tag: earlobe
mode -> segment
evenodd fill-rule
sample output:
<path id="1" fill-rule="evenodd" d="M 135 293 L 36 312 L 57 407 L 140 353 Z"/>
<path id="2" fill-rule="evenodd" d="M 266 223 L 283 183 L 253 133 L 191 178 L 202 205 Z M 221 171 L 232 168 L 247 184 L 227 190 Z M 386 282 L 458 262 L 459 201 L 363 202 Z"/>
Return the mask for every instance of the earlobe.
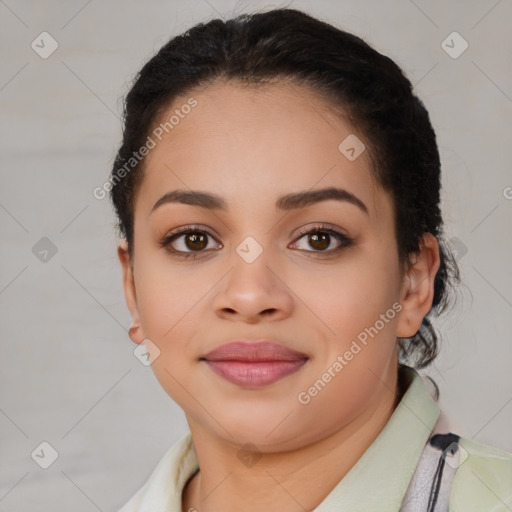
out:
<path id="1" fill-rule="evenodd" d="M 133 264 L 129 253 L 127 241 L 124 239 L 119 242 L 117 249 L 118 257 L 120 261 L 122 269 L 122 280 L 126 304 L 132 316 L 132 323 L 129 332 L 129 336 L 132 341 L 137 344 L 142 343 L 144 336 L 141 329 L 138 309 L 137 305 L 135 285 L 133 271 Z"/>
<path id="2" fill-rule="evenodd" d="M 404 278 L 401 293 L 401 299 L 402 309 L 398 318 L 397 327 L 397 336 L 403 338 L 413 337 L 418 331 L 424 318 L 431 309 L 434 295 L 434 280 L 440 265 L 439 246 L 436 237 L 428 232 L 421 237 L 419 252 L 411 255 L 410 262 Z"/>

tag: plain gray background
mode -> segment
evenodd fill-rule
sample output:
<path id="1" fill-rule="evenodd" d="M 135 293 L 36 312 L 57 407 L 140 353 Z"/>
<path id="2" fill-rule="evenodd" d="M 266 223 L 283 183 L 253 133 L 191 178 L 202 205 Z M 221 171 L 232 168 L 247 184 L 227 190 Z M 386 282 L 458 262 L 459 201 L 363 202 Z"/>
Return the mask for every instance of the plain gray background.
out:
<path id="1" fill-rule="evenodd" d="M 0 116 L 1 174 L 0 201 L 1 250 L 0 291 L 1 388 L 0 401 L 0 511 L 17 512 L 65 511 L 86 512 L 117 510 L 144 483 L 164 452 L 188 429 L 183 413 L 160 387 L 151 370 L 133 356 L 134 345 L 126 335 L 131 319 L 124 302 L 112 211 L 108 199 L 96 200 L 91 192 L 106 181 L 121 137 L 122 98 L 136 72 L 168 39 L 201 21 L 285 5 L 298 8 L 359 35 L 402 66 L 428 109 L 437 134 L 443 167 L 443 208 L 447 234 L 458 254 L 464 284 L 455 309 L 435 324 L 443 333 L 442 355 L 423 374 L 432 376 L 441 388 L 441 404 L 460 434 L 512 452 L 512 286 L 511 255 L 512 186 L 511 163 L 512 64 L 511 1 L 293 1 L 286 4 L 223 0 L 159 1 L 31 1 L 0 0 Z M 30 455 L 45 440 L 59 453 L 49 469 L 41 469 Z M 45 60 L 30 46 L 45 30 L 57 41 L 58 49 Z M 470 46 L 455 59 L 444 50 L 441 43 L 456 30 Z M 449 44 L 460 50 L 461 39 Z"/>

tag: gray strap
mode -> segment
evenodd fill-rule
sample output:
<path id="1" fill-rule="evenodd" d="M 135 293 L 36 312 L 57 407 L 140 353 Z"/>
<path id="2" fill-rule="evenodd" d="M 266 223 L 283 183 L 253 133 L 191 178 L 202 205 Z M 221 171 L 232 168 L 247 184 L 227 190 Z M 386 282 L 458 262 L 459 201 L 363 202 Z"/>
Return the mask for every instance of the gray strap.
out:
<path id="1" fill-rule="evenodd" d="M 403 501 L 400 512 L 448 512 L 451 488 L 456 470 L 458 466 L 460 453 L 458 445 L 459 436 L 450 432 L 443 431 L 439 420 L 432 432 L 430 437 L 424 448 Z"/>

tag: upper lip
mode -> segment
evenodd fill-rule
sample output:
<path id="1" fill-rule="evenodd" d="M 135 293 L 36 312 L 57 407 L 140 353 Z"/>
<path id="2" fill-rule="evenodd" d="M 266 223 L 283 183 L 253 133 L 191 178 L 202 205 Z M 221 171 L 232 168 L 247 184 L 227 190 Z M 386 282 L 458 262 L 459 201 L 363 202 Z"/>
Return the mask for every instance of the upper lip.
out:
<path id="1" fill-rule="evenodd" d="M 288 348 L 280 344 L 264 340 L 253 342 L 240 340 L 222 345 L 214 349 L 200 358 L 212 361 L 290 361 L 303 360 L 309 357 L 305 354 Z"/>

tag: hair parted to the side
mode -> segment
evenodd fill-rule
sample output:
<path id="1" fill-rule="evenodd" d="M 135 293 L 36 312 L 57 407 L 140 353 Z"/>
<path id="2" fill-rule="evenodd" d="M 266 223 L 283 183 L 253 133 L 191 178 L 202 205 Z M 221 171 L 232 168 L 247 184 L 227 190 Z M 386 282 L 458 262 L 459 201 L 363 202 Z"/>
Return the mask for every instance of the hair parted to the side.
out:
<path id="1" fill-rule="evenodd" d="M 112 168 L 112 179 L 144 143 L 162 114 L 177 98 L 190 94 L 194 89 L 222 81 L 232 81 L 250 86 L 282 81 L 310 87 L 330 103 L 333 111 L 345 116 L 364 136 L 372 166 L 373 179 L 393 197 L 398 251 L 401 265 L 407 265 L 412 254 L 418 251 L 422 233 L 430 233 L 437 237 L 440 247 L 441 265 L 435 279 L 433 305 L 415 336 L 398 340 L 400 361 L 421 368 L 428 366 L 438 354 L 438 337 L 429 317 L 443 312 L 449 303 L 449 290 L 460 278 L 456 261 L 443 239 L 443 225 L 440 207 L 440 162 L 435 133 L 424 105 L 413 93 L 411 83 L 394 61 L 374 49 L 362 39 L 296 9 L 275 9 L 255 14 L 244 14 L 226 21 L 215 19 L 207 23 L 200 23 L 170 40 L 140 70 L 125 100 L 123 140 Z M 143 176 L 144 164 L 144 159 L 111 188 L 110 195 L 117 214 L 120 234 L 126 238 L 131 255 L 133 246 L 134 198 Z"/>

